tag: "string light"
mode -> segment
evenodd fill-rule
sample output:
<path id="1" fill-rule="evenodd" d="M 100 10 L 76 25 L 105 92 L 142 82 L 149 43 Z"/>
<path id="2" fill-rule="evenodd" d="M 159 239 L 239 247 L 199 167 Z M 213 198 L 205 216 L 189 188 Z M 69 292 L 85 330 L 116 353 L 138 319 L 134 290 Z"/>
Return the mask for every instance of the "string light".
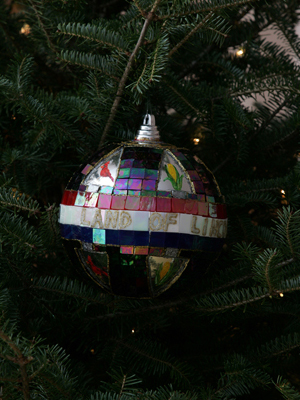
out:
<path id="1" fill-rule="evenodd" d="M 238 57 L 242 57 L 244 55 L 245 51 L 244 49 L 240 49 L 236 52 L 236 56 Z"/>
<path id="2" fill-rule="evenodd" d="M 132 329 L 131 333 L 134 334 L 135 333 L 135 329 Z"/>
<path id="3" fill-rule="evenodd" d="M 93 354 L 96 352 L 94 351 L 96 350 L 92 349 L 89 351 Z"/>
<path id="4" fill-rule="evenodd" d="M 280 192 L 284 195 L 285 195 L 285 191 L 282 189 Z"/>
<path id="5" fill-rule="evenodd" d="M 279 294 L 280 297 L 284 297 L 284 294 L 282 293 Z"/>
<path id="6" fill-rule="evenodd" d="M 21 29 L 20 32 L 20 34 L 23 34 L 28 35 L 29 34 L 31 30 L 30 26 L 26 23 L 25 23 Z"/>
<path id="7" fill-rule="evenodd" d="M 200 139 L 198 138 L 194 138 L 193 141 L 195 145 L 198 145 L 200 141 Z"/>

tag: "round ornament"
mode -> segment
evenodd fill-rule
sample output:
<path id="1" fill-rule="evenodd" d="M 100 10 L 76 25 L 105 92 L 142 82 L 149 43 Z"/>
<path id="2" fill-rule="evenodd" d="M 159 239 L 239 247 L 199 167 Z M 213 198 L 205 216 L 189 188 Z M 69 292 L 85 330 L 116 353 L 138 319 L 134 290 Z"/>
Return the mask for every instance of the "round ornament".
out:
<path id="1" fill-rule="evenodd" d="M 224 201 L 214 177 L 201 160 L 191 154 L 189 150 L 161 142 L 154 116 L 147 114 L 135 140 L 119 144 L 108 144 L 99 151 L 73 175 L 65 190 L 60 208 L 60 215 L 59 219 L 62 237 L 72 262 L 79 265 L 97 284 L 110 293 L 121 296 L 147 298 L 156 297 L 169 288 L 184 274 L 193 274 L 197 269 L 204 270 L 211 255 L 215 257 L 222 247 L 227 230 L 227 217 Z M 190 260 L 196 253 L 197 263 L 191 263 Z"/>

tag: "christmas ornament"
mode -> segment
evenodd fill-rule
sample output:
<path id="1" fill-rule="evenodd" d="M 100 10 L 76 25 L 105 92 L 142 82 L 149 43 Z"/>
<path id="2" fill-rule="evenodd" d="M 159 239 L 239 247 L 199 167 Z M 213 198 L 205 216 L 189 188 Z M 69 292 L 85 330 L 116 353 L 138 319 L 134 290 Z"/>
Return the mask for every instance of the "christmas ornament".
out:
<path id="1" fill-rule="evenodd" d="M 188 151 L 161 142 L 155 123 L 154 116 L 147 114 L 135 140 L 119 144 L 107 144 L 73 175 L 65 190 L 60 208 L 60 218 L 61 234 L 64 239 L 69 255 L 74 263 L 80 261 L 81 267 L 97 284 L 110 293 L 131 297 L 141 297 L 146 298 L 158 296 L 173 285 L 183 273 L 189 271 L 189 261 L 194 253 L 198 252 L 196 270 L 205 267 L 207 257 L 221 250 L 227 229 L 227 217 L 223 198 L 213 175 L 199 159 Z"/>

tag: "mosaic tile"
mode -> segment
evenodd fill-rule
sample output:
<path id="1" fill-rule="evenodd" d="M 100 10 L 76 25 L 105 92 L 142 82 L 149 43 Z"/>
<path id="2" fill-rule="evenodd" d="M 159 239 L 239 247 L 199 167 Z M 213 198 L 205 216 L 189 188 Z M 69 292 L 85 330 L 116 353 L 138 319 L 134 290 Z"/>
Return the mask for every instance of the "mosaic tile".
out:
<path id="1" fill-rule="evenodd" d="M 189 193 L 187 196 L 188 200 L 189 199 L 197 200 L 198 199 L 197 195 L 198 196 L 197 194 L 193 194 Z"/>
<path id="2" fill-rule="evenodd" d="M 134 244 L 137 246 L 145 246 L 149 245 L 149 237 L 150 235 L 148 231 L 141 231 L 139 232 L 135 231 L 134 234 Z"/>
<path id="3" fill-rule="evenodd" d="M 156 191 L 154 191 L 142 190 L 141 196 L 156 197 Z"/>
<path id="4" fill-rule="evenodd" d="M 212 203 L 216 202 L 215 201 L 215 197 L 213 196 L 206 196 L 207 202 Z"/>
<path id="5" fill-rule="evenodd" d="M 158 200 L 154 197 L 141 197 L 140 200 L 140 210 L 143 211 L 149 211 L 153 212 L 156 211 L 156 200 Z"/>
<path id="6" fill-rule="evenodd" d="M 174 199 L 168 198 L 157 198 L 157 203 L 156 210 L 159 212 L 171 212 L 172 206 L 172 200 Z"/>
<path id="7" fill-rule="evenodd" d="M 132 178 L 128 180 L 128 189 L 131 190 L 141 190 L 142 186 L 142 179 L 132 179 Z"/>
<path id="8" fill-rule="evenodd" d="M 184 191 L 182 191 L 172 190 L 172 196 L 175 198 L 185 199 L 187 197 L 187 193 Z"/>
<path id="9" fill-rule="evenodd" d="M 126 196 L 112 196 L 111 207 L 111 209 L 116 210 L 124 210 L 125 206 Z"/>
<path id="10" fill-rule="evenodd" d="M 134 253 L 134 254 L 141 255 L 148 255 L 149 251 L 149 247 L 141 247 L 137 246 L 136 248 L 135 246 Z"/>
<path id="11" fill-rule="evenodd" d="M 200 178 L 198 174 L 195 170 L 188 170 L 187 172 L 192 180 L 195 181 L 196 181 L 200 180 Z"/>
<path id="12" fill-rule="evenodd" d="M 83 242 L 82 245 L 82 249 L 85 251 L 89 251 L 89 252 L 93 251 L 93 244 L 91 243 L 87 243 Z"/>
<path id="13" fill-rule="evenodd" d="M 183 153 L 180 152 L 175 150 L 171 150 L 172 153 L 180 160 L 186 160 L 186 158 Z"/>
<path id="14" fill-rule="evenodd" d="M 80 227 L 81 228 L 80 233 L 80 240 L 83 240 L 81 241 L 92 243 L 93 239 L 93 229 L 90 228 Z"/>
<path id="15" fill-rule="evenodd" d="M 136 159 L 138 160 L 134 160 L 133 164 L 133 168 L 144 168 L 145 166 L 145 161 L 143 160 Z"/>
<path id="16" fill-rule="evenodd" d="M 123 254 L 133 254 L 134 252 L 134 247 L 132 246 L 121 246 L 120 249 L 120 253 Z"/>
<path id="17" fill-rule="evenodd" d="M 179 243 L 179 239 L 181 235 L 182 234 L 177 233 L 173 233 L 167 232 L 165 238 L 164 246 L 166 247 L 179 248 L 180 248 Z M 191 236 L 193 235 L 188 235 Z"/>
<path id="18" fill-rule="evenodd" d="M 145 175 L 145 168 L 132 168 L 130 174 L 130 178 L 136 178 L 143 179 Z"/>
<path id="19" fill-rule="evenodd" d="M 226 219 L 227 217 L 227 213 L 225 204 L 218 204 L 217 209 L 217 217 L 220 219 Z"/>
<path id="20" fill-rule="evenodd" d="M 87 164 L 81 172 L 82 174 L 86 175 L 93 167 L 92 165 L 88 164 Z"/>
<path id="21" fill-rule="evenodd" d="M 145 164 L 145 167 L 148 169 L 158 170 L 160 162 L 156 160 L 147 160 Z"/>
<path id="22" fill-rule="evenodd" d="M 125 169 L 120 169 L 119 172 L 118 178 L 129 178 L 130 174 L 130 168 L 123 168 Z"/>
<path id="23" fill-rule="evenodd" d="M 100 190 L 100 193 L 112 194 L 113 190 L 113 187 L 102 186 Z"/>
<path id="24" fill-rule="evenodd" d="M 115 183 L 115 189 L 120 189 L 118 190 L 127 189 L 128 185 L 128 179 L 117 179 Z"/>
<path id="25" fill-rule="evenodd" d="M 103 209 L 110 209 L 111 202 L 112 196 L 110 195 L 100 193 L 99 195 L 97 207 Z"/>
<path id="26" fill-rule="evenodd" d="M 62 224 L 60 224 L 60 232 L 62 237 L 66 239 L 71 239 L 73 238 L 72 225 Z"/>
<path id="27" fill-rule="evenodd" d="M 141 196 L 141 191 L 132 190 L 128 190 L 128 195 L 133 196 Z"/>
<path id="28" fill-rule="evenodd" d="M 180 160 L 181 163 L 184 168 L 188 170 L 192 170 L 193 168 L 192 164 L 187 160 Z"/>
<path id="29" fill-rule="evenodd" d="M 91 193 L 87 192 L 85 195 L 85 200 L 84 207 L 96 207 L 96 206 L 98 199 L 99 194 L 97 193 Z"/>
<path id="30" fill-rule="evenodd" d="M 157 196 L 160 197 L 170 197 L 171 199 L 172 195 L 172 192 L 166 191 L 157 191 Z"/>
<path id="31" fill-rule="evenodd" d="M 165 247 L 165 241 L 166 233 L 164 232 L 151 232 L 150 235 L 150 246 L 157 247 Z"/>
<path id="32" fill-rule="evenodd" d="M 203 194 L 205 193 L 205 191 L 203 183 L 200 181 L 193 181 L 194 186 L 196 193 Z"/>
<path id="33" fill-rule="evenodd" d="M 165 253 L 165 249 L 163 248 L 149 248 L 149 255 L 156 256 L 163 256 Z"/>
<path id="34" fill-rule="evenodd" d="M 153 180 L 157 180 L 158 178 L 158 170 L 150 169 L 146 168 L 145 171 L 145 179 Z"/>
<path id="35" fill-rule="evenodd" d="M 135 159 L 122 159 L 120 165 L 120 169 L 128 169 L 132 168 L 132 167 L 134 160 Z"/>
<path id="36" fill-rule="evenodd" d="M 217 216 L 217 205 L 212 203 L 209 203 L 209 216 L 213 218 L 216 218 Z"/>
<path id="37" fill-rule="evenodd" d="M 132 245 L 132 247 L 135 243 L 134 238 L 134 231 L 124 230 L 120 230 L 119 236 L 120 240 L 120 245 Z"/>
<path id="38" fill-rule="evenodd" d="M 171 257 L 177 257 L 179 253 L 179 252 L 178 248 L 166 248 L 166 250 L 165 255 Z"/>
<path id="39" fill-rule="evenodd" d="M 154 180 L 143 180 L 142 187 L 143 190 L 150 191 L 155 191 L 156 181 Z"/>
<path id="40" fill-rule="evenodd" d="M 138 212 L 133 212 L 133 218 L 132 216 L 133 222 L 133 230 L 138 231 L 147 231 L 148 233 L 149 218 L 150 216 L 149 211 L 136 211 Z"/>
<path id="41" fill-rule="evenodd" d="M 188 249 L 192 249 L 193 247 L 194 235 L 184 234 L 181 233 L 177 235 L 178 237 L 178 246 L 179 248 Z"/>
<path id="42" fill-rule="evenodd" d="M 134 150 L 133 149 L 129 147 L 125 147 L 122 155 L 122 160 L 132 159 L 134 160 L 136 155 Z"/>
<path id="43" fill-rule="evenodd" d="M 125 209 L 130 210 L 139 210 L 140 202 L 140 197 L 135 196 L 135 197 L 128 196 L 126 200 L 125 207 Z"/>
<path id="44" fill-rule="evenodd" d="M 106 244 L 115 245 L 119 245 L 120 241 L 119 239 L 119 235 L 120 231 L 118 230 L 111 230 L 107 229 L 105 230 L 106 238 Z"/>
<path id="45" fill-rule="evenodd" d="M 206 202 L 206 195 L 204 194 L 197 194 L 197 200 L 201 202 Z"/>
<path id="46" fill-rule="evenodd" d="M 115 189 L 113 191 L 114 196 L 115 195 L 127 195 L 128 190 L 127 192 L 127 190 Z"/>
<path id="47" fill-rule="evenodd" d="M 83 206 L 85 203 L 85 192 L 78 192 L 77 195 L 75 203 L 76 206 Z"/>
<path id="48" fill-rule="evenodd" d="M 198 215 L 203 216 L 208 216 L 208 203 L 204 202 L 206 203 L 198 202 Z"/>
<path id="49" fill-rule="evenodd" d="M 177 213 L 184 213 L 185 199 L 180 199 L 172 198 L 172 212 Z"/>
<path id="50" fill-rule="evenodd" d="M 198 214 L 198 204 L 197 200 L 187 199 L 186 201 L 185 199 L 184 212 L 184 213 L 191 214 Z"/>
<path id="51" fill-rule="evenodd" d="M 105 230 L 103 229 L 93 229 L 93 243 L 104 244 L 106 244 L 106 237 Z"/>

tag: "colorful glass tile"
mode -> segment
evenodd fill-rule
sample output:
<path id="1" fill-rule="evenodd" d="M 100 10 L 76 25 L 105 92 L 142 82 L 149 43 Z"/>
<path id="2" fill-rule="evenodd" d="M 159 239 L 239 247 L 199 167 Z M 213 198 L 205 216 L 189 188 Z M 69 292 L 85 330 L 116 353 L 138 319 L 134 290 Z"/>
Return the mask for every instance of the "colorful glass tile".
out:
<path id="1" fill-rule="evenodd" d="M 186 160 L 186 158 L 183 153 L 179 152 L 181 151 L 171 150 L 172 153 L 180 160 Z"/>
<path id="2" fill-rule="evenodd" d="M 166 248 L 166 250 L 165 255 L 171 257 L 177 257 L 179 253 L 179 252 L 178 248 Z"/>
<path id="3" fill-rule="evenodd" d="M 101 209 L 110 209 L 111 201 L 112 196 L 110 195 L 100 193 L 99 195 L 97 207 Z"/>
<path id="4" fill-rule="evenodd" d="M 102 186 L 100 190 L 100 194 L 101 193 L 111 194 L 113 191 L 113 187 L 103 186 Z"/>
<path id="5" fill-rule="evenodd" d="M 75 203 L 76 206 L 83 206 L 85 203 L 85 192 L 78 192 L 77 195 Z"/>
<path id="6" fill-rule="evenodd" d="M 152 197 L 156 197 L 156 191 L 154 191 L 142 190 L 142 191 L 141 195 L 144 196 Z"/>
<path id="7" fill-rule="evenodd" d="M 150 159 L 152 160 L 147 160 L 145 164 L 145 167 L 148 169 L 158 170 L 160 162 L 156 160 L 154 160 Z"/>
<path id="8" fill-rule="evenodd" d="M 61 204 L 70 205 L 74 205 L 76 200 L 77 194 L 77 193 L 78 192 L 74 191 L 65 190 L 64 193 L 63 198 Z"/>
<path id="9" fill-rule="evenodd" d="M 216 202 L 215 201 L 215 197 L 213 196 L 206 196 L 207 200 L 207 202 L 212 203 Z"/>
<path id="10" fill-rule="evenodd" d="M 72 239 L 73 237 L 72 229 L 72 225 L 64 224 L 60 224 L 60 232 L 62 237 L 66 239 Z"/>
<path id="11" fill-rule="evenodd" d="M 140 179 L 129 179 L 128 182 L 128 189 L 131 190 L 141 190 L 142 184 L 142 180 Z"/>
<path id="12" fill-rule="evenodd" d="M 136 248 L 135 246 L 134 253 L 134 254 L 141 255 L 148 255 L 149 251 L 149 248 L 147 247 L 141 247 L 137 246 Z"/>
<path id="13" fill-rule="evenodd" d="M 93 239 L 93 229 L 84 227 L 80 227 L 80 240 L 83 240 L 81 241 L 92 243 Z"/>
<path id="14" fill-rule="evenodd" d="M 92 165 L 88 164 L 87 164 L 81 172 L 82 174 L 86 175 L 93 167 Z"/>
<path id="15" fill-rule="evenodd" d="M 93 243 L 104 244 L 106 244 L 105 238 L 106 240 L 105 230 L 103 229 L 93 229 Z"/>
<path id="16" fill-rule="evenodd" d="M 128 196 L 126 200 L 125 207 L 125 209 L 130 210 L 139 210 L 140 201 L 140 197 L 134 196 L 136 197 L 130 196 Z"/>
<path id="17" fill-rule="evenodd" d="M 120 241 L 119 240 L 119 235 L 120 231 L 118 230 L 113 230 L 107 229 L 105 230 L 106 236 L 106 244 L 113 245 L 119 245 Z"/>
<path id="18" fill-rule="evenodd" d="M 216 218 L 217 216 L 217 205 L 212 203 L 209 203 L 209 216 L 213 218 Z"/>
<path id="19" fill-rule="evenodd" d="M 194 186 L 196 193 L 203 194 L 205 193 L 205 191 L 203 183 L 200 181 L 193 181 Z"/>
<path id="20" fill-rule="evenodd" d="M 155 191 L 156 181 L 154 180 L 143 180 L 142 187 L 143 190 L 151 191 Z"/>
<path id="21" fill-rule="evenodd" d="M 165 252 L 165 249 L 163 248 L 149 248 L 149 255 L 156 256 L 163 256 Z"/>
<path id="22" fill-rule="evenodd" d="M 168 191 L 157 191 L 157 196 L 160 197 L 170 197 L 170 198 L 172 197 L 172 193 Z"/>
<path id="23" fill-rule="evenodd" d="M 218 204 L 217 207 L 217 217 L 220 219 L 226 219 L 227 217 L 227 213 L 225 204 Z"/>
<path id="24" fill-rule="evenodd" d="M 97 193 L 91 193 L 87 192 L 85 195 L 85 200 L 84 207 L 96 207 L 96 206 L 98 199 L 99 194 Z"/>
<path id="25" fill-rule="evenodd" d="M 86 185 L 80 184 L 79 187 L 79 191 L 86 191 Z"/>
<path id="26" fill-rule="evenodd" d="M 172 200 L 174 199 L 168 198 L 157 198 L 157 204 L 156 208 L 157 212 L 171 212 L 172 206 Z"/>
<path id="27" fill-rule="evenodd" d="M 200 178 L 198 174 L 195 170 L 188 170 L 187 172 L 192 180 L 195 181 L 196 181 L 200 180 Z"/>
<path id="28" fill-rule="evenodd" d="M 184 212 L 184 213 L 191 214 L 198 214 L 198 204 L 197 200 L 187 199 L 186 201 L 185 199 Z"/>
<path id="29" fill-rule="evenodd" d="M 82 243 L 82 249 L 85 251 L 93 251 L 93 244 L 91 243 L 84 243 L 86 242 Z"/>
<path id="30" fill-rule="evenodd" d="M 135 231 L 134 234 L 134 244 L 137 246 L 145 246 L 149 245 L 149 235 L 150 235 L 148 231 Z"/>
<path id="31" fill-rule="evenodd" d="M 180 160 L 181 163 L 184 168 L 188 170 L 192 170 L 193 168 L 192 164 L 187 160 Z"/>
<path id="32" fill-rule="evenodd" d="M 187 197 L 187 193 L 184 191 L 180 191 L 172 190 L 172 196 L 175 198 L 185 199 Z"/>
<path id="33" fill-rule="evenodd" d="M 145 161 L 142 159 L 136 159 L 138 160 L 134 160 L 133 164 L 133 168 L 144 168 L 145 166 Z"/>
<path id="34" fill-rule="evenodd" d="M 157 180 L 158 178 L 158 170 L 152 169 L 150 169 L 146 168 L 145 171 L 145 179 L 153 180 Z"/>
<path id="35" fill-rule="evenodd" d="M 134 231 L 124 230 L 120 230 L 119 236 L 120 240 L 120 245 L 131 245 L 133 246 L 135 244 L 134 239 Z"/>
<path id="36" fill-rule="evenodd" d="M 198 202 L 198 215 L 203 216 L 208 216 L 208 203 L 204 202 Z"/>
<path id="37" fill-rule="evenodd" d="M 124 190 L 122 189 L 127 189 L 128 185 L 128 179 L 117 179 L 115 185 L 115 189 Z"/>
<path id="38" fill-rule="evenodd" d="M 129 190 L 128 191 L 128 195 L 133 196 L 140 196 L 141 195 L 141 191 Z"/>
<path id="39" fill-rule="evenodd" d="M 120 164 L 120 169 L 124 169 L 129 168 L 129 170 L 132 166 L 134 161 L 134 159 L 122 159 L 121 163 Z"/>
<path id="40" fill-rule="evenodd" d="M 134 247 L 132 246 L 121 246 L 120 249 L 120 253 L 123 254 L 133 254 L 134 252 Z"/>
<path id="41" fill-rule="evenodd" d="M 119 172 L 118 178 L 129 178 L 130 174 L 130 168 L 123 168 L 125 169 L 120 169 Z"/>
<path id="42" fill-rule="evenodd" d="M 130 178 L 136 178 L 143 179 L 145 176 L 145 168 L 132 168 L 130 174 Z"/>
<path id="43" fill-rule="evenodd" d="M 124 210 L 125 206 L 126 196 L 112 196 L 111 207 L 111 209 L 120 210 Z"/>
<path id="44" fill-rule="evenodd" d="M 189 193 L 187 196 L 188 200 L 189 199 L 197 200 L 199 198 L 197 196 L 199 195 L 195 194 Z"/>
<path id="45" fill-rule="evenodd" d="M 205 202 L 206 200 L 206 195 L 204 194 L 197 194 L 197 200 L 201 202 Z"/>
<path id="46" fill-rule="evenodd" d="M 127 190 L 114 189 L 113 192 L 114 195 L 127 195 Z"/>
<path id="47" fill-rule="evenodd" d="M 140 200 L 140 210 L 143 211 L 149 211 L 153 212 L 156 211 L 156 200 L 158 200 L 154 197 L 141 197 Z"/>
<path id="48" fill-rule="evenodd" d="M 177 213 L 184 213 L 185 199 L 182 199 L 172 198 L 172 212 Z"/>

